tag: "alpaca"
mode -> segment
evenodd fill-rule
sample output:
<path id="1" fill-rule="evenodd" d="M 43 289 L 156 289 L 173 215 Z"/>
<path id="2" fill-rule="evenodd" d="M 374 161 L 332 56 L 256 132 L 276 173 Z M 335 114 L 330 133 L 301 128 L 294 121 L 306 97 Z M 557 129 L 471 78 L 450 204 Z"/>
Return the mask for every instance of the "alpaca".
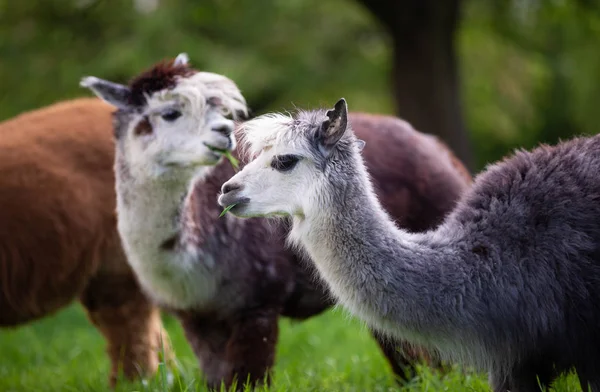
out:
<path id="1" fill-rule="evenodd" d="M 223 206 L 235 206 L 229 211 L 238 217 L 293 216 L 289 241 L 306 252 L 337 299 L 348 311 L 388 334 L 436 350 L 444 358 L 466 363 L 488 372 L 493 391 L 534 391 L 549 384 L 560 373 L 575 368 L 584 390 L 600 391 L 600 136 L 578 138 L 553 146 L 544 145 L 530 152 L 520 151 L 477 176 L 471 188 L 459 199 L 456 207 L 436 229 L 412 234 L 397 227 L 379 203 L 359 151 L 362 145 L 351 129 L 346 103 L 342 98 L 330 111 L 299 112 L 295 117 L 275 114 L 262 116 L 244 124 L 244 145 L 255 158 L 223 185 L 219 203 Z"/>
<path id="2" fill-rule="evenodd" d="M 113 163 L 114 145 L 112 138 L 111 107 L 97 99 L 85 98 L 62 102 L 17 116 L 0 124 L 0 327 L 15 327 L 50 315 L 78 299 L 84 307 L 90 320 L 107 340 L 111 362 L 110 384 L 114 387 L 120 368 L 128 379 L 154 374 L 158 367 L 162 336 L 165 352 L 169 355 L 168 335 L 163 329 L 158 308 L 142 293 L 122 250 L 116 227 Z"/>
<path id="3" fill-rule="evenodd" d="M 235 377 L 255 383 L 267 376 L 274 362 L 278 317 L 283 316 L 302 319 L 321 313 L 333 304 L 326 287 L 313 279 L 313 271 L 285 246 L 284 240 L 289 229 L 285 222 L 270 224 L 261 219 L 240 220 L 229 215 L 219 219 L 220 208 L 216 200 L 222 184 L 234 174 L 234 168 L 221 157 L 229 149 L 237 155 L 233 121 L 227 118 L 241 119 L 247 115 L 246 101 L 234 83 L 224 76 L 194 70 L 182 53 L 174 60 L 157 64 L 125 86 L 92 77 L 83 78 L 82 85 L 119 109 L 115 113 L 116 158 L 115 164 L 119 229 L 129 260 L 144 289 L 156 302 L 178 316 L 210 386 L 230 385 Z M 413 230 L 424 230 L 438 224 L 470 183 L 470 177 L 460 162 L 435 138 L 416 132 L 406 123 L 390 117 L 361 114 L 353 114 L 363 137 L 373 144 L 364 151 L 380 188 L 382 200 L 400 224 Z M 401 377 L 419 359 L 429 355 L 418 348 L 400 345 L 407 353 L 397 352 L 394 342 L 380 336 L 375 336 L 395 371 Z"/>

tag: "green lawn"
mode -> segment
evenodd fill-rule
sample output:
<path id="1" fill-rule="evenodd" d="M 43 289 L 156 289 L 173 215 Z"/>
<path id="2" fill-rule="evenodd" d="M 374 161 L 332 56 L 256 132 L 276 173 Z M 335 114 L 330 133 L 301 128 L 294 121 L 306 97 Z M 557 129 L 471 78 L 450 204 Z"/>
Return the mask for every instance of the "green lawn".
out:
<path id="1" fill-rule="evenodd" d="M 391 370 L 364 326 L 358 322 L 350 319 L 339 309 L 301 323 L 293 323 L 287 320 L 281 322 L 282 328 L 273 385 L 269 391 L 490 391 L 483 375 L 463 374 L 457 370 L 442 378 L 424 369 L 412 383 L 404 388 L 397 388 Z M 72 307 L 54 316 L 17 330 L 0 330 L 0 391 L 108 391 L 107 378 L 109 366 L 104 350 L 104 342 L 99 334 L 87 321 L 83 312 L 79 306 Z M 173 318 L 165 317 L 165 321 L 175 348 L 180 370 L 174 369 L 174 381 L 171 388 L 164 388 L 160 374 L 146 385 L 121 383 L 116 391 L 204 391 L 201 377 L 194 357 L 184 338 L 177 322 Z M 555 392 L 580 391 L 575 377 L 571 376 L 558 381 L 555 386 Z"/>

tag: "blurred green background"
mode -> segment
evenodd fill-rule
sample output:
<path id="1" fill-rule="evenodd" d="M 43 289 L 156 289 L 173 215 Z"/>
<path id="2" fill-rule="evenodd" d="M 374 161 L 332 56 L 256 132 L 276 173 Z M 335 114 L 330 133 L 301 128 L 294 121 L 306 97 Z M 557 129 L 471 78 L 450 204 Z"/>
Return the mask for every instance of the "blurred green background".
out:
<path id="1" fill-rule="evenodd" d="M 420 130 L 441 136 L 475 172 L 518 147 L 529 148 L 541 142 L 553 143 L 576 134 L 596 134 L 596 116 L 600 100 L 600 0 L 97 0 L 0 0 L 0 120 L 64 99 L 92 95 L 77 86 L 80 78 L 86 74 L 124 83 L 159 60 L 187 51 L 195 68 L 227 75 L 239 85 L 255 115 L 274 110 L 330 106 L 342 96 L 347 99 L 351 110 L 400 115 Z M 107 357 L 98 355 L 104 343 L 84 319 L 81 309 L 74 307 L 44 321 L 0 335 L 0 351 L 6 359 L 0 369 L 0 390 L 19 390 L 23 386 L 47 385 L 45 390 L 62 390 L 72 377 L 72 390 L 106 390 Z M 280 390 L 287 390 L 289 383 L 316 390 L 352 385 L 351 390 L 392 390 L 394 383 L 381 355 L 365 330 L 356 335 L 343 317 L 335 318 L 331 314 L 291 327 L 287 321 L 277 369 Z M 457 390 L 463 384 L 480 391 L 487 388 L 483 377 L 465 380 L 458 373 L 434 390 Z M 175 322 L 167 319 L 179 353 L 196 363 Z M 424 377 L 412 390 L 431 390 L 431 379 Z M 560 391 L 579 390 L 571 386 Z M 362 372 L 350 371 L 358 365 Z"/>
<path id="2" fill-rule="evenodd" d="M 237 82 L 256 115 L 267 111 L 330 105 L 343 95 L 352 110 L 395 114 L 404 117 L 422 131 L 440 135 L 476 171 L 518 146 L 530 147 L 540 142 L 552 142 L 575 134 L 596 133 L 595 118 L 600 98 L 600 3 L 595 0 L 275 0 L 22 0 L 0 0 L 0 120 L 63 99 L 90 94 L 78 87 L 79 78 L 86 74 L 123 82 L 159 60 L 186 51 L 198 69 L 225 74 Z"/>

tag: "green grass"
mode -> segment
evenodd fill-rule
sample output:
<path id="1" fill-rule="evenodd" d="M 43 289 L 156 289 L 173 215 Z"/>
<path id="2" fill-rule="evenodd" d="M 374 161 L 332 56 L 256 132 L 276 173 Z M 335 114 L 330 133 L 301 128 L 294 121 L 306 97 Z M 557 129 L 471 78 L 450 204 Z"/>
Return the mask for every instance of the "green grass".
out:
<path id="1" fill-rule="evenodd" d="M 442 378 L 423 367 L 415 380 L 402 389 L 396 385 L 390 368 L 366 329 L 361 323 L 350 319 L 339 309 L 297 324 L 286 319 L 281 321 L 281 336 L 274 373 L 274 382 L 269 391 L 373 391 L 404 391 L 408 392 L 443 391 L 489 391 L 485 376 L 456 370 Z M 54 316 L 15 330 L 0 330 L 0 391 L 109 391 L 107 382 L 109 367 L 108 360 L 104 352 L 105 344 L 99 333 L 89 324 L 80 306 L 73 306 Z M 196 360 L 185 340 L 180 327 L 174 319 L 165 316 L 165 323 L 171 337 L 179 364 L 178 368 L 173 369 L 174 381 L 171 387 L 164 387 L 165 368 L 160 369 L 157 376 L 146 384 L 121 382 L 115 391 L 205 391 Z M 556 381 L 554 392 L 581 391 L 573 375 Z"/>

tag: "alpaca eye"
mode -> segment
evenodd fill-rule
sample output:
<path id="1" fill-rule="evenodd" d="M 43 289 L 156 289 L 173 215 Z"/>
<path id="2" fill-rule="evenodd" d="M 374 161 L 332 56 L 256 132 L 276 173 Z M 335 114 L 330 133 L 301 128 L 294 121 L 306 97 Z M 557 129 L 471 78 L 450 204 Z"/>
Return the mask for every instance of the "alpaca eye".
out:
<path id="1" fill-rule="evenodd" d="M 181 112 L 177 110 L 172 109 L 166 111 L 161 114 L 162 119 L 168 122 L 172 122 L 174 121 L 182 115 L 182 113 Z"/>
<path id="2" fill-rule="evenodd" d="M 300 157 L 292 154 L 286 155 L 281 155 L 274 157 L 271 163 L 271 167 L 276 170 L 283 172 L 289 171 L 293 169 L 299 161 Z"/>

